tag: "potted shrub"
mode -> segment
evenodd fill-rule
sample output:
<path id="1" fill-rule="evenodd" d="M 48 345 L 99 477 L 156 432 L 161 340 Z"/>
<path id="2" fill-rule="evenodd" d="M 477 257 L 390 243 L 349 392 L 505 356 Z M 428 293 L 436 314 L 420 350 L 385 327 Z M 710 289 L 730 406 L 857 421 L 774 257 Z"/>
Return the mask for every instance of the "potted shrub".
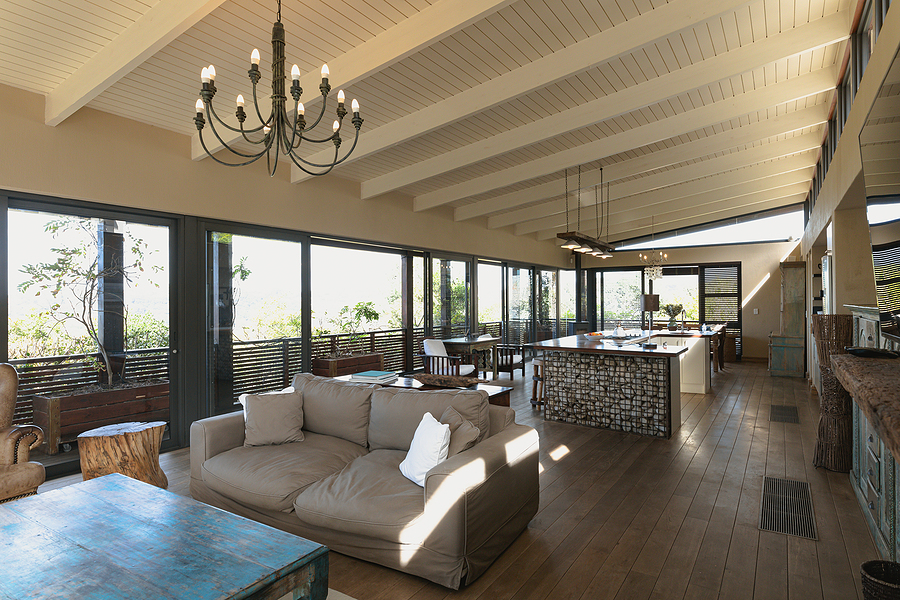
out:
<path id="1" fill-rule="evenodd" d="M 346 334 L 339 337 L 332 338 L 334 345 L 333 351 L 312 361 L 313 373 L 317 375 L 333 377 L 355 373 L 368 370 L 383 370 L 383 353 L 369 353 L 353 350 L 366 331 L 367 325 L 379 319 L 380 313 L 374 309 L 374 302 L 359 302 L 352 307 L 346 305 L 342 307 L 337 317 L 329 320 L 339 334 Z"/>
<path id="2" fill-rule="evenodd" d="M 669 317 L 668 328 L 670 331 L 674 331 L 678 329 L 678 326 L 676 320 L 679 315 L 683 312 L 683 304 L 667 304 L 661 307 L 660 313 L 661 312 Z"/>
<path id="3" fill-rule="evenodd" d="M 51 298 L 50 306 L 39 315 L 64 331 L 67 324 L 74 323 L 83 327 L 89 347 L 85 349 L 87 354 L 98 353 L 99 359 L 92 360 L 92 367 L 98 371 L 98 384 L 85 389 L 74 389 L 51 396 L 34 396 L 34 421 L 44 428 L 48 454 L 56 454 L 60 443 L 74 440 L 78 434 L 96 427 L 131 420 L 168 420 L 168 381 L 130 384 L 125 381 L 125 347 L 128 336 L 123 333 L 121 353 L 113 353 L 105 343 L 99 324 L 101 314 L 120 318 L 127 332 L 127 316 L 123 297 L 106 284 L 109 279 L 120 282 L 123 290 L 136 274 L 145 271 L 145 262 L 150 252 L 147 243 L 127 232 L 121 236 L 122 250 L 127 241 L 130 258 L 125 260 L 126 252 L 103 254 L 101 233 L 96 220 L 76 217 L 64 217 L 47 222 L 45 229 L 55 240 L 71 232 L 81 232 L 82 241 L 71 245 L 51 248 L 56 260 L 27 264 L 20 270 L 29 277 L 18 286 L 20 292 L 34 291 L 37 296 L 48 294 Z M 152 265 L 151 272 L 159 272 L 161 267 Z M 101 307 L 101 298 L 104 294 L 106 300 Z"/>

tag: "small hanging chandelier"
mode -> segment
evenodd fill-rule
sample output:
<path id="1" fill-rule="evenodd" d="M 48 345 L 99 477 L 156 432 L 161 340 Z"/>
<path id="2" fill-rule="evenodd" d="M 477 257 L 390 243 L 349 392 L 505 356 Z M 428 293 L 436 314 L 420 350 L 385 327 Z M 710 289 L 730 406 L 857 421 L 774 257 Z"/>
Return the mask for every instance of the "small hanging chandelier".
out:
<path id="1" fill-rule="evenodd" d="M 243 166 L 253 163 L 265 155 L 270 176 L 274 175 L 277 165 L 279 152 L 290 158 L 292 162 L 309 175 L 325 175 L 349 156 L 355 148 L 363 120 L 359 114 L 359 104 L 355 98 L 352 102 L 352 123 L 356 130 L 353 145 L 342 158 L 338 158 L 341 143 L 340 130 L 347 111 L 344 106 L 345 93 L 341 89 L 337 95 L 337 117 L 332 126 L 332 134 L 320 139 L 314 139 L 304 135 L 319 124 L 325 112 L 327 96 L 331 89 L 328 79 L 329 73 L 327 65 L 322 65 L 322 80 L 318 88 L 323 98 L 321 111 L 314 123 L 307 127 L 303 104 L 299 102 L 303 91 L 299 84 L 300 71 L 296 63 L 291 70 L 292 83 L 290 91 L 295 103 L 292 117 L 287 113 L 285 90 L 285 32 L 281 20 L 281 0 L 278 0 L 277 18 L 272 31 L 272 106 L 270 114 L 265 120 L 262 116 L 257 97 L 257 85 L 261 78 L 259 67 L 260 55 L 258 49 L 253 50 L 248 75 L 252 83 L 253 104 L 260 126 L 244 130 L 246 115 L 243 95 L 237 95 L 235 114 L 239 123 L 237 128 L 230 126 L 218 117 L 213 105 L 213 98 L 217 90 L 215 86 L 216 69 L 211 65 L 202 69 L 200 97 L 195 104 L 196 114 L 194 120 L 202 146 L 209 156 L 219 163 L 228 166 Z M 303 141 L 315 144 L 332 142 L 335 148 L 334 160 L 324 164 L 312 163 L 298 156 L 295 151 Z M 239 158 L 238 162 L 227 162 L 216 157 L 207 147 L 202 135 L 206 122 L 204 112 L 217 141 Z M 241 140 L 260 148 L 258 152 L 245 153 L 232 147 L 223 140 L 216 128 L 216 122 L 228 130 L 241 134 Z"/>
<path id="2" fill-rule="evenodd" d="M 577 202 L 577 222 L 575 231 L 569 231 L 569 211 L 568 169 L 564 170 L 565 185 L 566 217 L 566 232 L 556 235 L 563 242 L 560 247 L 584 254 L 589 253 L 593 256 L 599 256 L 603 258 L 611 257 L 610 251 L 614 249 L 610 244 L 599 239 L 599 228 L 600 224 L 598 219 L 598 238 L 591 237 L 576 230 L 580 228 L 580 198 Z M 581 190 L 581 168 L 579 164 L 578 171 L 578 194 Z M 597 193 L 595 188 L 595 207 Z M 602 186 L 602 168 L 601 170 L 601 188 Z"/>
<path id="3" fill-rule="evenodd" d="M 639 253 L 639 260 L 649 266 L 644 269 L 646 275 L 649 280 L 657 280 L 662 278 L 662 268 L 660 265 L 668 261 L 667 253 L 654 250 L 649 254 Z M 651 243 L 654 239 L 653 232 L 653 218 L 651 215 Z"/>

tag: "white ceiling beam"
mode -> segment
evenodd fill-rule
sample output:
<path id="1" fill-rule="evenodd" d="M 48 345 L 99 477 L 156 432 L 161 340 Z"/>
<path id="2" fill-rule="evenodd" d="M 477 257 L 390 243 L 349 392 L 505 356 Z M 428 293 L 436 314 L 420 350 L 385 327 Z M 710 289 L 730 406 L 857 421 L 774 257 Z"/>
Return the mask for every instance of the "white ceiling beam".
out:
<path id="1" fill-rule="evenodd" d="M 629 54 L 641 46 L 654 43 L 678 32 L 750 3 L 745 0 L 721 0 L 715 3 L 704 0 L 676 0 L 657 7 L 616 26 L 436 103 L 361 135 L 357 148 L 345 164 L 368 157 L 476 114 L 604 63 L 617 57 Z M 325 151 L 313 154 L 310 160 L 320 163 L 329 160 Z M 291 178 L 295 184 L 304 178 Z"/>
<path id="2" fill-rule="evenodd" d="M 56 126 L 118 81 L 194 25 L 224 2 L 224 0 L 180 0 L 173 2 L 158 2 L 100 50 L 45 97 L 45 124 Z"/>
<path id="3" fill-rule="evenodd" d="M 890 144 L 865 145 L 861 146 L 861 150 L 862 160 L 864 164 L 874 161 L 891 160 L 900 156 L 900 141 L 896 141 Z"/>
<path id="4" fill-rule="evenodd" d="M 606 96 L 479 141 L 362 182 L 361 195 L 363 199 L 373 197 L 549 139 L 611 119 L 718 82 L 723 81 L 760 67 L 812 50 L 843 41 L 849 37 L 848 16 L 850 11 L 844 11 L 791 30 L 690 65 Z"/>
<path id="5" fill-rule="evenodd" d="M 709 177 L 764 162 L 770 162 L 782 157 L 798 154 L 818 149 L 821 144 L 821 137 L 817 132 L 754 147 L 740 152 L 736 152 L 641 178 L 623 182 L 609 188 L 609 193 L 621 202 L 622 199 L 658 189 L 664 189 L 671 194 L 669 186 L 677 187 L 686 182 Z M 567 206 L 565 197 L 549 202 L 504 213 L 488 218 L 488 229 L 495 229 L 557 214 L 564 214 Z M 583 186 L 581 207 L 593 213 L 594 199 L 594 190 L 587 186 Z M 816 156 L 806 157 L 806 161 L 814 164 Z M 772 163 L 772 168 L 777 169 L 780 161 Z"/>
<path id="6" fill-rule="evenodd" d="M 755 90 L 620 133 L 516 166 L 417 196 L 414 200 L 414 211 L 421 211 L 539 177 L 558 172 L 585 162 L 585 156 L 595 160 L 681 135 L 771 107 L 813 95 L 834 90 L 837 70 L 833 67 L 828 67 Z"/>
<path id="7" fill-rule="evenodd" d="M 476 2 L 468 0 L 440 0 L 347 52 L 328 61 L 330 73 L 329 81 L 334 90 L 348 87 L 390 66 L 511 4 L 513 0 L 487 0 Z M 193 134 L 192 139 L 192 160 L 200 160 L 207 156 L 200 143 L 199 134 Z M 318 69 L 301 76 L 301 81 L 313 81 L 317 90 L 321 75 Z M 292 163 L 292 181 L 298 182 L 310 177 Z M 329 156 L 307 159 L 319 163 L 327 163 L 333 161 L 334 153 L 332 149 L 318 154 Z M 223 133 L 223 139 L 230 145 L 239 141 L 242 136 L 226 130 L 227 136 Z M 304 103 L 307 113 L 322 100 L 321 95 L 317 95 Z M 214 138 L 207 145 L 213 154 L 224 147 Z M 363 98 L 362 112 L 364 116 L 365 108 Z"/>
<path id="8" fill-rule="evenodd" d="M 773 185 L 771 181 L 758 184 L 754 182 L 781 176 L 791 178 L 793 183 L 804 181 L 808 188 L 812 175 L 806 172 L 817 163 L 814 153 L 808 153 L 783 160 L 759 164 L 736 171 L 722 174 L 624 198 L 613 198 L 609 204 L 608 213 L 613 224 L 619 215 L 638 208 L 650 212 L 667 209 L 671 206 L 687 210 L 696 203 L 701 203 L 744 195 L 743 188 L 754 189 L 754 185 L 767 189 Z M 565 214 L 556 214 L 518 224 L 514 228 L 515 235 L 521 235 L 550 230 L 564 231 L 567 225 L 571 226 L 571 218 L 567 224 Z M 594 209 L 586 212 L 588 218 L 594 214 Z"/>
<path id="9" fill-rule="evenodd" d="M 758 141 L 823 124 L 828 121 L 828 105 L 821 104 L 812 107 L 723 132 L 716 135 L 702 138 L 607 166 L 603 170 L 603 182 L 609 182 L 725 151 Z M 454 211 L 454 219 L 460 221 L 514 209 L 520 206 L 556 196 L 564 189 L 561 180 L 549 182 L 481 201 L 458 207 Z M 582 171 L 582 186 L 589 187 L 600 183 L 600 170 Z"/>
<path id="10" fill-rule="evenodd" d="M 871 120 L 889 118 L 900 116 L 900 96 L 889 96 L 877 98 L 873 105 L 869 114 L 866 120 Z"/>

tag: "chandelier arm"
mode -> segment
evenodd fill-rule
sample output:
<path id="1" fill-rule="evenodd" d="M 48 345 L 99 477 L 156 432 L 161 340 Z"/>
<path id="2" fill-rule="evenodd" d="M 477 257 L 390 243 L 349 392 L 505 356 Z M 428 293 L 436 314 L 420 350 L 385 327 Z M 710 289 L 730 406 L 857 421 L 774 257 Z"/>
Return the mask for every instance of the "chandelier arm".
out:
<path id="1" fill-rule="evenodd" d="M 199 134 L 201 145 L 206 152 L 208 156 L 218 163 L 226 166 L 233 167 L 245 166 L 253 163 L 260 159 L 265 152 L 265 149 L 256 155 L 241 155 L 247 157 L 252 157 L 251 160 L 239 163 L 230 163 L 217 158 L 207 147 L 203 138 L 202 129 Z"/>
<path id="2" fill-rule="evenodd" d="M 324 115 L 326 109 L 327 97 L 327 93 L 322 93 L 322 99 L 323 97 L 320 113 L 314 123 L 313 123 L 304 129 L 303 132 L 309 131 L 315 128 L 320 122 Z M 305 139 L 309 141 L 307 138 L 302 138 Z"/>
<path id="3" fill-rule="evenodd" d="M 254 107 L 259 120 L 262 125 L 259 127 L 271 126 L 272 115 L 274 114 L 274 108 L 270 115 L 269 120 L 265 120 L 262 116 L 259 107 L 257 95 L 257 85 L 254 81 L 252 92 Z"/>
<path id="4" fill-rule="evenodd" d="M 265 149 L 259 154 L 249 154 L 241 152 L 231 147 L 219 134 L 212 119 L 210 119 L 209 125 L 218 141 L 227 149 L 234 154 L 246 158 L 259 157 L 271 144 L 267 144 Z M 250 142 L 257 144 L 264 143 L 266 138 L 258 142 Z M 206 152 L 212 156 L 212 154 L 208 151 Z"/>
<path id="5" fill-rule="evenodd" d="M 288 155 L 296 166 L 306 173 L 313 176 L 318 176 L 325 175 L 331 172 L 336 164 L 338 164 L 336 160 L 338 152 L 337 146 L 335 149 L 335 161 L 329 165 L 317 165 L 294 155 L 293 153 L 288 154 Z M 326 170 L 319 172 L 315 172 L 305 167 L 301 162 L 311 166 L 315 166 L 325 168 Z"/>
<path id="6" fill-rule="evenodd" d="M 359 136 L 359 129 L 356 129 L 354 140 L 352 145 L 346 154 L 339 160 L 337 160 L 338 152 L 336 146 L 335 162 L 328 164 L 323 164 L 313 163 L 300 157 L 295 157 L 300 161 L 304 163 L 305 165 L 318 168 L 326 168 L 330 169 L 340 164 L 346 160 L 354 150 L 358 142 Z"/>
<path id="7" fill-rule="evenodd" d="M 211 127 L 213 122 L 212 116 L 217 121 L 223 126 L 229 130 L 237 133 L 241 133 L 244 131 L 242 127 L 236 128 L 231 126 L 226 122 L 219 117 L 216 112 L 213 105 L 212 99 L 210 99 L 206 106 L 207 110 L 207 117 L 210 121 Z M 257 131 L 262 128 L 262 126 L 258 129 L 254 131 Z"/>

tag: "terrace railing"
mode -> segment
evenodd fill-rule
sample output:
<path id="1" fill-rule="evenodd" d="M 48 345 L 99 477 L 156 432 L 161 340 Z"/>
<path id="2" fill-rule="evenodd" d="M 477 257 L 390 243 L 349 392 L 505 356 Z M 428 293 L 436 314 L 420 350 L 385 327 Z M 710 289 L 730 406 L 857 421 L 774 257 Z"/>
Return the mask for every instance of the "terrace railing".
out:
<path id="1" fill-rule="evenodd" d="M 32 399 L 34 395 L 47 395 L 99 383 L 102 377 L 95 368 L 100 359 L 100 353 L 43 357 L 34 357 L 8 360 L 18 370 L 19 380 L 18 394 L 13 423 L 30 423 L 33 419 L 33 403 Z M 168 379 L 168 347 L 126 351 L 126 378 L 137 381 L 151 379 Z"/>

